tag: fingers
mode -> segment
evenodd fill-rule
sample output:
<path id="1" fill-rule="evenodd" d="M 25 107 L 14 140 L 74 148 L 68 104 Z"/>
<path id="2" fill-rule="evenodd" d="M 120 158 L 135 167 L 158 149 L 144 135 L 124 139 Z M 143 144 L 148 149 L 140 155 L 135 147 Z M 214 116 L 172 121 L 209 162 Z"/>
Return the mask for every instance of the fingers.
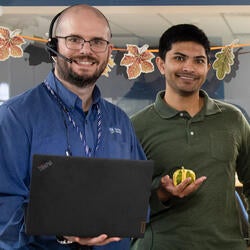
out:
<path id="1" fill-rule="evenodd" d="M 165 185 L 171 184 L 172 182 L 171 177 L 170 179 L 169 175 L 166 175 L 161 178 L 161 183 Z"/>
<path id="2" fill-rule="evenodd" d="M 197 190 L 206 179 L 206 178 L 207 177 L 203 176 L 193 181 L 195 182 L 189 183 L 191 182 L 191 178 L 188 178 L 183 181 L 183 182 L 176 186 L 175 195 L 181 198 L 187 196 Z"/>
<path id="3" fill-rule="evenodd" d="M 164 189 L 166 193 L 173 195 L 171 196 L 176 196 L 182 198 L 185 196 L 186 196 L 197 190 L 206 179 L 205 175 L 197 179 L 192 183 L 189 182 L 191 182 L 191 178 L 190 177 L 181 182 L 179 185 L 175 186 L 173 183 L 172 179 L 167 175 L 161 178 L 161 185 L 160 189 Z"/>
<path id="4" fill-rule="evenodd" d="M 121 240 L 121 238 L 117 237 L 111 237 L 109 238 L 106 234 L 102 234 L 97 237 L 91 237 L 85 238 L 70 236 L 63 236 L 67 239 L 73 242 L 74 242 L 78 243 L 82 245 L 93 246 L 100 246 L 105 245 L 112 242 L 116 242 Z"/>
<path id="5" fill-rule="evenodd" d="M 171 190 L 171 186 L 173 186 L 173 183 L 171 179 L 167 174 L 166 176 L 165 176 L 161 178 L 161 182 L 159 187 L 156 192 L 159 200 L 162 202 L 165 202 L 171 198 L 172 194 Z"/>

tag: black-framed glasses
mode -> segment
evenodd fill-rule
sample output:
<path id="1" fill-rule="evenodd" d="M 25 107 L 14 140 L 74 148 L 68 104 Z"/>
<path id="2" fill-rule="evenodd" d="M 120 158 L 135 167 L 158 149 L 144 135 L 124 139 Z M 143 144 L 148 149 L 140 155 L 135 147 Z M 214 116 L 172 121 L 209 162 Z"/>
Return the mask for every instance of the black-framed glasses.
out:
<path id="1" fill-rule="evenodd" d="M 98 38 L 94 38 L 94 39 L 88 41 L 80 37 L 76 36 L 64 36 L 66 37 L 60 36 L 56 36 L 56 38 L 60 38 L 65 39 L 65 44 L 68 49 L 74 50 L 78 50 L 82 49 L 82 48 L 86 42 L 89 43 L 91 50 L 95 52 L 105 52 L 107 48 L 107 47 L 110 42 L 106 40 Z"/>

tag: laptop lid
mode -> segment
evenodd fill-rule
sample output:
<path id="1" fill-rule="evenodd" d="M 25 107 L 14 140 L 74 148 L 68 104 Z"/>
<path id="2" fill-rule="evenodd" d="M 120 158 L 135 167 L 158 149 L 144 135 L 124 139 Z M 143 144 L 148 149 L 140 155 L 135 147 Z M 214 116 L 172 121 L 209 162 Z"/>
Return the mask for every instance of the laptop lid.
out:
<path id="1" fill-rule="evenodd" d="M 27 209 L 25 218 L 26 228 L 26 233 L 32 235 L 60 235 L 88 237 L 94 237 L 104 233 L 111 237 L 143 237 L 145 229 L 149 204 L 149 200 L 153 169 L 153 161 L 143 160 L 105 159 L 95 158 L 73 157 L 49 155 L 34 155 L 33 160 L 32 174 L 30 192 L 30 198 Z"/>

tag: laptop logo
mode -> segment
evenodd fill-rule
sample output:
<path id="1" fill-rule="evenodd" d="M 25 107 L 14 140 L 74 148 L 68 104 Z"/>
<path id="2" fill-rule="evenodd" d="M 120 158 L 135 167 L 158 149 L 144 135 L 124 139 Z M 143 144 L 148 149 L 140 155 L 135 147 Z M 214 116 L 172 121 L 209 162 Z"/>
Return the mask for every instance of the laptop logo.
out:
<path id="1" fill-rule="evenodd" d="M 141 221 L 140 233 L 144 234 L 146 229 L 146 221 Z"/>
<path id="2" fill-rule="evenodd" d="M 40 172 L 44 171 L 46 169 L 51 166 L 52 166 L 53 162 L 50 160 L 48 161 L 47 161 L 38 166 L 37 167 Z"/>

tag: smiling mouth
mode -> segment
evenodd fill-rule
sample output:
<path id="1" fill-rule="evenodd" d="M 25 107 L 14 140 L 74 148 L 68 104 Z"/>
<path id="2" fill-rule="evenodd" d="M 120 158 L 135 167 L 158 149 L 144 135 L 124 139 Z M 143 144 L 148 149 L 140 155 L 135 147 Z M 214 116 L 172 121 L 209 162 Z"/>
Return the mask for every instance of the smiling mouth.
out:
<path id="1" fill-rule="evenodd" d="M 184 80 L 193 81 L 199 78 L 193 75 L 189 75 L 177 74 L 177 78 L 178 77 Z"/>
<path id="2" fill-rule="evenodd" d="M 94 65 L 96 63 L 93 61 L 88 61 L 74 60 L 74 62 L 80 65 L 88 65 L 86 66 L 90 65 Z"/>
<path id="3" fill-rule="evenodd" d="M 85 56 L 79 57 L 81 56 L 73 58 L 72 57 L 73 62 L 74 62 L 79 65 L 90 66 L 91 66 L 97 63 L 97 61 L 93 58 L 89 56 Z"/>

